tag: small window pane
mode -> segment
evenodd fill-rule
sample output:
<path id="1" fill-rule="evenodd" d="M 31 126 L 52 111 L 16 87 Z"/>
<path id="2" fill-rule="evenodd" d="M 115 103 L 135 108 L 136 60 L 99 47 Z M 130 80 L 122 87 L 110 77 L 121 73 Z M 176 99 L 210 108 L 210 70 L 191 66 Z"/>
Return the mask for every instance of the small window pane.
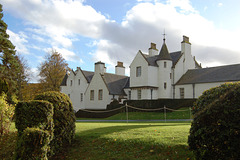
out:
<path id="1" fill-rule="evenodd" d="M 141 66 L 140 66 L 136 68 L 136 77 L 140 77 L 141 75 Z"/>
<path id="2" fill-rule="evenodd" d="M 94 100 L 94 90 L 91 90 L 90 93 L 90 100 Z"/>
<path id="3" fill-rule="evenodd" d="M 100 89 L 98 95 L 98 100 L 102 100 L 103 98 L 103 91 L 104 90 Z"/>

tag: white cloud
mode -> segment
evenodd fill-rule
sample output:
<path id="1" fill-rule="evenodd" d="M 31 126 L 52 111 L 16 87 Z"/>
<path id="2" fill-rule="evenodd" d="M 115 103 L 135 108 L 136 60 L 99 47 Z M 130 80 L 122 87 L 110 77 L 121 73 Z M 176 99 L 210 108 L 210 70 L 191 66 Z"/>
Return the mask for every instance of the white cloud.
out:
<path id="1" fill-rule="evenodd" d="M 83 62 L 83 60 L 77 55 L 73 52 L 69 50 L 68 50 L 65 48 L 60 48 L 56 46 L 52 48 L 47 48 L 46 47 L 45 52 L 50 53 L 52 52 L 52 49 L 56 50 L 57 52 L 61 54 L 63 58 L 67 61 L 78 62 L 80 64 L 84 63 Z"/>
<path id="2" fill-rule="evenodd" d="M 29 54 L 29 52 L 26 46 L 27 46 L 28 41 L 27 40 L 28 37 L 23 33 L 22 32 L 16 33 L 12 32 L 11 30 L 7 30 L 7 34 L 10 36 L 9 39 L 13 44 L 16 48 L 15 48 L 17 51 L 17 53 L 22 54 Z"/>
<path id="3" fill-rule="evenodd" d="M 223 3 L 218 3 L 218 7 L 222 7 L 223 5 Z"/>
<path id="4" fill-rule="evenodd" d="M 212 22 L 201 16 L 199 12 L 192 6 L 190 0 L 167 0 L 166 4 L 154 1 L 156 3 L 150 3 L 150 0 L 137 0 L 138 3 L 127 12 L 121 24 L 110 20 L 90 6 L 83 4 L 83 0 L 23 0 L 19 1 L 14 0 L 10 0 L 0 2 L 17 16 L 19 16 L 28 22 L 29 31 L 37 35 L 35 38 L 41 41 L 41 36 L 49 44 L 51 44 L 58 52 L 62 53 L 64 58 L 69 61 L 79 61 L 81 64 L 83 60 L 70 50 L 74 46 L 73 42 L 78 35 L 97 39 L 91 43 L 85 44 L 89 47 L 96 47 L 95 51 L 91 53 L 95 61 L 103 61 L 111 66 L 116 65 L 116 61 L 120 60 L 124 62 L 127 68 L 139 49 L 146 53 L 151 41 L 157 44 L 158 50 L 162 46 L 163 31 L 165 28 L 167 36 L 166 41 L 169 51 L 175 51 L 180 50 L 182 35 L 189 36 L 192 44 L 192 54 L 203 63 L 207 66 L 214 64 L 233 63 L 238 60 L 239 61 L 240 57 L 237 53 L 240 49 L 237 38 L 240 37 L 240 31 L 230 31 L 217 29 Z M 233 56 L 235 61 L 231 60 Z M 203 10 L 207 10 L 206 6 Z M 224 5 L 219 3 L 219 6 Z"/>

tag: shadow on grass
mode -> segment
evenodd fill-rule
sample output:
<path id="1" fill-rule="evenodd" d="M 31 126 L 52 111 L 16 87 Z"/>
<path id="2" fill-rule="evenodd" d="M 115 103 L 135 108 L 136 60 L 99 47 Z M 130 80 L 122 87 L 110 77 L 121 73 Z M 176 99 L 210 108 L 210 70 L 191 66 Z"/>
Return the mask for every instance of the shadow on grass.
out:
<path id="1" fill-rule="evenodd" d="M 159 131 L 159 127 L 176 126 L 184 125 L 189 125 L 189 123 L 183 123 L 179 124 L 175 123 L 169 124 L 150 124 L 136 125 L 132 124 L 128 125 L 113 126 L 101 127 L 101 125 L 97 128 L 81 131 L 77 131 L 75 140 L 70 148 L 69 148 L 64 152 L 52 158 L 52 160 L 59 159 L 76 159 L 105 160 L 133 160 L 137 159 L 140 160 L 165 159 L 163 160 L 170 159 L 180 159 L 193 159 L 193 154 L 188 149 L 187 145 L 168 143 L 170 144 L 162 143 L 156 143 L 153 139 L 149 138 L 149 140 L 145 141 L 140 138 L 128 139 L 117 139 L 104 137 L 104 135 L 109 135 L 130 130 L 138 129 L 142 129 L 152 127 L 156 127 Z M 81 123 L 76 123 L 77 127 L 81 127 Z M 147 132 L 142 132 L 146 134 L 146 138 L 148 138 Z"/>

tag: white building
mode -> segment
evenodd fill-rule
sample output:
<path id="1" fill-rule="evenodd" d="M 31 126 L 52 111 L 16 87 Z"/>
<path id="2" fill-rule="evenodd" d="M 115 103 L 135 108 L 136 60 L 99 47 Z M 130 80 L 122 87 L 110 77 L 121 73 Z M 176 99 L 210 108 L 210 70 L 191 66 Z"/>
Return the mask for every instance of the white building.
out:
<path id="1" fill-rule="evenodd" d="M 139 50 L 135 57 L 130 65 L 130 78 L 125 75 L 125 69 L 121 61 L 117 64 L 115 74 L 106 73 L 105 64 L 101 62 L 95 63 L 95 72 L 82 71 L 79 67 L 76 72 L 72 71 L 69 76 L 65 77 L 61 86 L 61 91 L 69 95 L 73 103 L 75 110 L 82 109 L 106 109 L 106 105 L 110 103 L 114 98 L 120 101 L 127 99 L 136 100 L 166 99 L 197 98 L 207 89 L 218 86 L 221 84 L 228 82 L 235 82 L 240 80 L 240 64 L 216 67 L 208 68 L 202 68 L 191 54 L 191 44 L 188 37 L 183 36 L 183 40 L 181 43 L 181 51 L 169 53 L 165 40 L 165 39 L 159 52 L 155 45 L 157 44 L 151 43 L 148 54 L 144 54 Z"/>
<path id="2" fill-rule="evenodd" d="M 75 112 L 81 109 L 94 109 L 101 110 L 106 109 L 106 106 L 111 103 L 113 99 L 117 99 L 120 102 L 127 99 L 127 95 L 125 89 L 129 88 L 129 77 L 125 75 L 125 68 L 122 62 L 118 62 L 118 63 L 115 69 L 116 74 L 106 73 L 106 68 L 104 62 L 96 62 L 95 65 L 95 72 L 83 71 L 78 67 L 76 71 L 71 71 L 69 75 L 66 74 L 63 81 L 61 85 L 61 91 L 69 96 L 73 104 Z"/>

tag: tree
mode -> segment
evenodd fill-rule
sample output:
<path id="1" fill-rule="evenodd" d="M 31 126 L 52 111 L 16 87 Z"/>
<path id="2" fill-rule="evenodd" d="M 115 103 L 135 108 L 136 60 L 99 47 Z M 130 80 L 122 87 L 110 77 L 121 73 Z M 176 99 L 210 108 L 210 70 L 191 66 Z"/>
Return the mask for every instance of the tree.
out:
<path id="1" fill-rule="evenodd" d="M 7 28 L 7 24 L 2 20 L 3 16 L 2 10 L 2 6 L 0 3 L 0 61 L 0 77 L 1 79 L 5 79 L 9 85 L 9 89 L 7 94 L 13 94 L 17 93 L 17 81 L 16 83 L 18 73 L 19 73 L 20 64 L 19 64 L 17 59 L 15 47 L 11 42 L 9 39 L 9 35 L 6 32 Z"/>
<path id="2" fill-rule="evenodd" d="M 40 77 L 40 82 L 44 91 L 60 91 L 60 86 L 63 79 L 65 75 L 68 68 L 68 65 L 62 55 L 54 50 L 52 50 L 50 54 L 47 55 L 45 59 L 46 59 L 45 62 L 41 63 L 41 64 L 38 68 L 40 72 L 39 75 L 41 78 Z"/>
<path id="3" fill-rule="evenodd" d="M 20 99 L 18 100 L 23 100 L 23 89 L 26 87 L 29 80 L 29 71 L 28 73 L 29 68 L 27 64 L 27 62 L 23 57 L 17 56 L 16 57 L 17 61 L 19 64 L 19 71 L 16 78 L 17 78 L 16 81 L 16 87 L 18 92 L 17 93 L 17 97 Z"/>

